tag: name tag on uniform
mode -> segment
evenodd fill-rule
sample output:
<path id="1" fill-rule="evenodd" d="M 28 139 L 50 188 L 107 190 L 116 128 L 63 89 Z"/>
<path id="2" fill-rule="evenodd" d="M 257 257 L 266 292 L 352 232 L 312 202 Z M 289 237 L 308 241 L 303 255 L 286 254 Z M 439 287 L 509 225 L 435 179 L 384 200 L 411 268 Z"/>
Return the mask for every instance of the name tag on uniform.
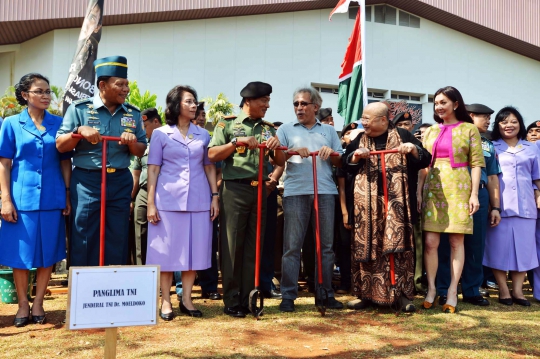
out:
<path id="1" fill-rule="evenodd" d="M 89 120 L 87 121 L 89 126 L 94 127 L 92 126 L 97 126 L 101 125 L 100 121 L 98 120 Z"/>
<path id="2" fill-rule="evenodd" d="M 129 127 L 134 128 L 136 127 L 136 123 L 134 118 L 126 117 L 122 117 L 121 120 L 121 126 L 125 127 Z"/>

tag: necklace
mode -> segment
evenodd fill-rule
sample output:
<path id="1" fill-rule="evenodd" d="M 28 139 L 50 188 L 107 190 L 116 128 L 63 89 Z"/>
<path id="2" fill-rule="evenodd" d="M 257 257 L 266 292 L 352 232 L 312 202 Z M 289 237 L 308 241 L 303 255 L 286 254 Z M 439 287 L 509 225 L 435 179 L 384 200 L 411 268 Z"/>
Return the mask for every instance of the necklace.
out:
<path id="1" fill-rule="evenodd" d="M 38 120 L 34 120 L 32 117 L 32 120 L 36 127 L 39 131 L 44 131 L 46 129 L 45 126 L 42 125 L 43 117 L 44 119 L 44 114 L 42 114 L 40 121 L 42 122 L 38 122 Z"/>

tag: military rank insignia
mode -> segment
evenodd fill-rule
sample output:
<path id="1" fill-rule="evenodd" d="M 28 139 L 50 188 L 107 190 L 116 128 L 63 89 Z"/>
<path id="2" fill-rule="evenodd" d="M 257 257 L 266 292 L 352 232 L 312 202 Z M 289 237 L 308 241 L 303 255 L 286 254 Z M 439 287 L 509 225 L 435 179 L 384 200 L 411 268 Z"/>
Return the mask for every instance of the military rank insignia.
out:
<path id="1" fill-rule="evenodd" d="M 122 127 L 126 127 L 135 128 L 136 126 L 136 124 L 135 119 L 134 119 L 130 117 L 122 117 L 121 120 L 121 125 Z"/>

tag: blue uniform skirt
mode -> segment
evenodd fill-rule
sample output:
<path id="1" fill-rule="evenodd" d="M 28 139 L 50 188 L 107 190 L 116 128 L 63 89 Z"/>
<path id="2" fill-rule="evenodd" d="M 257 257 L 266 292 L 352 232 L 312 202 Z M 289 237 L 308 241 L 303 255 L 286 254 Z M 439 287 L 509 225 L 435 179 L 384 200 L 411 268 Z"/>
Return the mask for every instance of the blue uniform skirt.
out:
<path id="1" fill-rule="evenodd" d="M 16 223 L 2 221 L 2 225 L 0 229 L 0 264 L 18 269 L 28 269 L 42 267 L 48 267 L 66 258 L 66 248 L 65 221 L 61 210 L 50 210 L 46 211 L 17 211 L 18 219 Z"/>

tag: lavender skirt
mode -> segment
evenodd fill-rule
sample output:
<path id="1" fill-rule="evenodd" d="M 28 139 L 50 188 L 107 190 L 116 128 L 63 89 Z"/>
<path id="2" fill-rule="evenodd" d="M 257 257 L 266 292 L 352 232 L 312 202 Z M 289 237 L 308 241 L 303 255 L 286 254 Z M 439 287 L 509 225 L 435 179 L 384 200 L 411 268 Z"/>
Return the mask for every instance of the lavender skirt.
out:
<path id="1" fill-rule="evenodd" d="M 148 223 L 148 239 L 146 264 L 161 265 L 161 271 L 167 272 L 172 271 L 203 270 L 211 267 L 211 261 L 212 223 L 210 217 L 210 211 L 196 212 L 159 211 L 159 215 L 161 219 L 156 225 Z"/>
<path id="2" fill-rule="evenodd" d="M 505 271 L 517 271 L 522 272 L 530 270 L 539 266 L 539 262 L 536 245 L 536 219 L 529 219 L 518 217 L 503 217 L 499 225 L 493 228 L 489 227 L 487 232 L 484 252 L 483 265 L 492 268 Z"/>

